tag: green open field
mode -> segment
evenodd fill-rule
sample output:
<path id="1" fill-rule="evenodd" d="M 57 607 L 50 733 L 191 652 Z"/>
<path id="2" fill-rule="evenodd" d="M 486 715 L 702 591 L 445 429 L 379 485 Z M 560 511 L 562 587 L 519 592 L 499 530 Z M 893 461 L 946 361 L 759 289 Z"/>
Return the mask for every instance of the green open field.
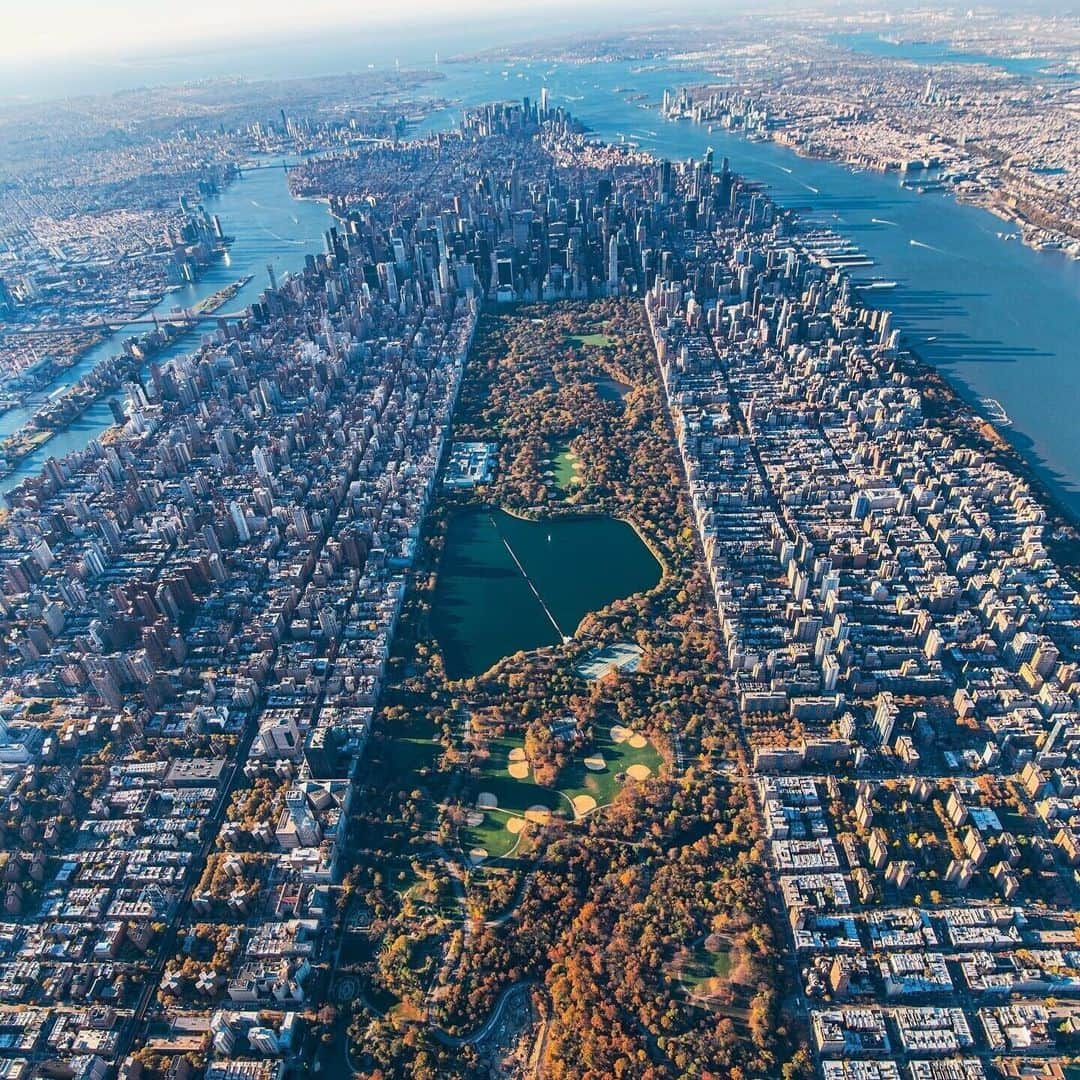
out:
<path id="1" fill-rule="evenodd" d="M 727 982 L 732 966 L 731 953 L 725 941 L 718 949 L 709 949 L 704 939 L 697 942 L 689 951 L 689 955 L 683 955 L 673 964 L 669 973 L 689 996 L 704 1000 L 714 996 L 723 984 Z"/>
<path id="2" fill-rule="evenodd" d="M 631 747 L 628 741 L 617 742 L 611 738 L 611 727 L 601 727 L 597 732 L 593 747 L 578 759 L 573 761 L 564 768 L 558 779 L 559 789 L 572 799 L 577 796 L 588 795 L 595 799 L 598 805 L 605 805 L 613 800 L 625 781 L 625 771 L 635 765 L 647 767 L 652 775 L 658 774 L 662 761 L 661 756 L 650 743 L 640 748 Z M 586 757 L 602 757 L 605 765 L 603 770 L 597 771 L 587 768 L 584 762 Z"/>
<path id="3" fill-rule="evenodd" d="M 580 345 L 590 346 L 604 348 L 611 347 L 615 343 L 613 338 L 608 335 L 597 333 L 585 335 L 569 335 L 571 339 Z"/>
<path id="4" fill-rule="evenodd" d="M 568 818 L 572 815 L 571 806 L 558 792 L 538 785 L 527 779 L 517 780 L 508 773 L 510 751 L 521 748 L 521 741 L 509 738 L 489 740 L 490 756 L 479 778 L 470 789 L 466 802 L 473 809 L 481 792 L 493 794 L 497 801 L 497 808 L 477 810 L 485 815 L 481 824 L 463 827 L 459 833 L 460 844 L 466 854 L 474 847 L 484 848 L 492 859 L 504 856 L 517 846 L 520 834 L 507 829 L 508 820 L 515 819 L 524 822 L 525 813 L 530 807 L 543 806 L 554 813 L 561 812 Z"/>
<path id="5" fill-rule="evenodd" d="M 440 752 L 438 733 L 433 724 L 411 712 L 404 720 L 395 720 L 387 725 L 384 754 L 392 775 L 401 777 L 418 774 L 423 768 L 436 768 Z"/>
<path id="6" fill-rule="evenodd" d="M 682 969 L 682 979 L 690 989 L 695 990 L 702 986 L 706 981 L 714 978 L 725 979 L 729 975 L 731 968 L 730 952 L 726 950 L 715 952 L 709 952 L 703 949 L 696 950 L 693 960 Z"/>
<path id="7" fill-rule="evenodd" d="M 578 457 L 570 448 L 568 444 L 560 444 L 553 459 L 555 484 L 563 491 L 569 490 L 573 484 L 580 480 L 580 463 Z"/>
<path id="8" fill-rule="evenodd" d="M 569 820 L 575 817 L 575 799 L 588 796 L 599 806 L 610 804 L 628 778 L 626 772 L 634 766 L 648 770 L 648 775 L 657 775 L 663 759 L 650 743 L 635 748 L 628 740 L 618 741 L 612 738 L 611 727 L 600 728 L 594 745 L 563 769 L 555 789 L 533 782 L 531 769 L 520 779 L 510 775 L 511 751 L 523 749 L 520 740 L 508 737 L 491 739 L 488 744 L 490 755 L 479 777 L 470 786 L 465 802 L 470 809 L 484 815 L 481 823 L 461 827 L 457 838 L 464 854 L 481 847 L 493 859 L 502 857 L 517 849 L 522 832 L 532 827 L 524 818 L 530 808 L 545 807 L 555 815 Z M 497 807 L 479 809 L 477 801 L 482 792 L 495 796 Z M 585 758 L 603 758 L 603 769 L 588 769 Z M 518 819 L 523 826 L 506 827 L 511 819 Z"/>

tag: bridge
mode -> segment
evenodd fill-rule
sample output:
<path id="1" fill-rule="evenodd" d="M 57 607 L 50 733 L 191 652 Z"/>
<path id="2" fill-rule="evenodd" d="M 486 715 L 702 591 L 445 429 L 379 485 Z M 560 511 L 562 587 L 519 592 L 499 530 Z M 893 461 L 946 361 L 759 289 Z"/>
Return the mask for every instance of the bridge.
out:
<path id="1" fill-rule="evenodd" d="M 311 150 L 307 156 L 295 162 L 281 161 L 258 161 L 247 163 L 236 163 L 235 168 L 239 175 L 249 172 L 270 169 L 280 169 L 287 170 L 304 165 L 309 161 L 331 156 L 340 151 L 346 151 L 356 144 L 373 144 L 387 146 L 395 145 L 396 140 L 391 138 L 374 136 L 356 136 L 342 146 Z"/>
<path id="2" fill-rule="evenodd" d="M 83 323 L 66 324 L 61 326 L 11 327 L 7 332 L 15 335 L 30 336 L 69 334 L 74 332 L 99 330 L 109 333 L 133 327 L 159 327 L 167 324 L 174 327 L 191 328 L 203 322 L 216 322 L 220 320 L 239 320 L 249 317 L 249 310 L 231 312 L 203 313 L 192 312 L 174 313 L 156 318 L 119 318 L 114 320 L 104 319 L 91 320 Z"/>
<path id="3" fill-rule="evenodd" d="M 249 164 L 237 164 L 236 169 L 237 175 L 242 176 L 246 173 L 271 169 L 280 169 L 287 170 L 298 167 L 305 163 L 301 161 L 289 163 L 291 162 L 273 161 L 275 162 L 264 162 Z"/>

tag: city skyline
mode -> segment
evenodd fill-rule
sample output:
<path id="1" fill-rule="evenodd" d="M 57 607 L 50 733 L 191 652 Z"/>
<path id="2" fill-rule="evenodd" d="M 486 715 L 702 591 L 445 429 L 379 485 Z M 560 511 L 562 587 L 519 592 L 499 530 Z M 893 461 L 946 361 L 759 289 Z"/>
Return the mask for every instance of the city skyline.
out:
<path id="1" fill-rule="evenodd" d="M 1080 434 L 1073 405 L 1080 394 L 1080 18 L 1025 9 L 863 8 L 716 12 L 505 7 L 442 15 L 442 0 L 401 13 L 412 21 L 337 24 L 341 4 L 189 6 L 170 20 L 120 2 L 90 23 L 50 0 L 18 28 L 64 23 L 40 48 L 108 43 L 114 54 L 0 65 L 0 336 L 0 1080 L 608 1080 L 1080 1080 Z"/>

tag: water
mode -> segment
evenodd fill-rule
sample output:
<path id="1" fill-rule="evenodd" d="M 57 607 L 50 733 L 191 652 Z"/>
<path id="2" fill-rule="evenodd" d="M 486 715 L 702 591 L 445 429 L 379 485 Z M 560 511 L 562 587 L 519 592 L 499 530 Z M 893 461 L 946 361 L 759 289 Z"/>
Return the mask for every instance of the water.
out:
<path id="1" fill-rule="evenodd" d="M 972 404 L 985 397 L 997 399 L 1015 424 L 1004 431 L 1063 504 L 1080 518 L 1080 425 L 1075 425 L 1070 404 L 1080 400 L 1080 262 L 1026 248 L 1017 240 L 1018 230 L 984 210 L 959 204 L 946 194 L 920 194 L 903 188 L 896 174 L 857 173 L 837 163 L 804 159 L 785 147 L 686 123 L 662 122 L 654 106 L 666 87 L 711 80 L 707 71 L 673 68 L 666 63 L 634 61 L 571 65 L 548 62 L 446 64 L 446 78 L 426 92 L 470 104 L 537 95 L 546 84 L 553 105 L 566 105 L 604 139 L 632 141 L 660 156 L 701 158 L 709 146 L 748 178 L 765 181 L 778 202 L 853 239 L 877 262 L 875 268 L 857 271 L 856 277 L 875 275 L 898 282 L 896 289 L 865 294 L 871 303 L 894 310 L 906 344 L 942 371 Z M 233 310 L 249 302 L 265 284 L 265 263 L 271 258 L 280 269 L 300 265 L 306 252 L 320 250 L 320 237 L 330 221 L 323 205 L 292 201 L 281 169 L 251 174 L 207 207 L 220 214 L 226 232 L 236 236 L 229 267 L 218 268 L 195 289 L 193 299 L 251 271 L 256 281 L 226 307 Z M 83 444 L 95 422 L 100 432 L 110 421 L 105 404 L 92 408 L 78 425 L 26 460 L 7 484 L 38 471 L 47 457 Z M 433 112 L 417 131 L 441 130 L 460 119 L 460 105 Z M 627 89 L 647 95 L 646 108 L 628 98 Z M 165 300 L 166 307 L 192 300 L 178 297 Z"/>
<path id="2" fill-rule="evenodd" d="M 323 233 L 334 223 L 324 203 L 293 199 L 288 191 L 285 171 L 279 168 L 251 169 L 222 193 L 203 202 L 209 212 L 219 214 L 224 231 L 234 242 L 224 256 L 207 267 L 197 283 L 168 294 L 151 310 L 165 317 L 176 307 L 188 307 L 251 274 L 253 279 L 220 309 L 223 313 L 243 310 L 268 286 L 267 264 L 272 265 L 279 283 L 287 272 L 299 271 L 307 255 L 324 251 Z M 27 457 L 4 480 L 0 488 L 8 492 L 23 479 L 37 474 L 51 455 L 58 457 L 82 447 L 114 422 L 105 397 L 88 408 L 77 421 Z M 43 397 L 72 385 L 101 361 L 118 353 L 125 337 L 146 332 L 149 327 L 136 324 L 102 341 L 25 405 L 0 414 L 0 437 L 6 437 L 29 421 Z M 154 356 L 155 363 L 189 352 L 197 346 L 204 331 L 196 329 L 184 335 Z M 263 157 L 265 164 L 282 160 Z"/>
<path id="3" fill-rule="evenodd" d="M 583 616 L 621 598 L 650 589 L 661 579 L 660 565 L 629 524 L 608 517 L 556 518 L 534 522 L 517 518 L 498 510 L 470 509 L 454 514 L 449 525 L 433 605 L 433 621 L 449 677 L 459 678 L 482 673 L 501 658 L 519 651 L 558 644 L 564 635 L 572 635 Z"/>
<path id="4" fill-rule="evenodd" d="M 839 163 L 806 159 L 783 146 L 685 122 L 662 122 L 655 108 L 644 110 L 617 89 L 631 87 L 655 105 L 666 87 L 713 79 L 702 71 L 673 72 L 661 63 L 448 65 L 451 76 L 440 92 L 474 105 L 497 97 L 534 96 L 547 84 L 552 104 L 567 106 L 605 140 L 632 140 L 648 151 L 671 158 L 703 157 L 708 147 L 730 158 L 733 170 L 766 183 L 777 202 L 856 241 L 877 265 L 855 272 L 855 277 L 877 276 L 898 282 L 896 289 L 866 293 L 867 303 L 894 310 L 905 344 L 942 371 L 971 405 L 988 396 L 1001 402 L 1014 426 L 1002 429 L 1068 511 L 1080 518 L 1080 430 L 1067 403 L 1080 401 L 1080 262 L 1022 246 L 1017 228 L 985 210 L 959 203 L 945 193 L 920 194 L 902 187 L 898 174 L 857 172 Z M 461 114 L 455 107 L 430 118 L 427 126 L 443 126 Z"/>
<path id="5" fill-rule="evenodd" d="M 1005 56 L 958 50 L 941 41 L 890 41 L 872 30 L 828 35 L 832 43 L 856 52 L 898 60 L 906 60 L 925 65 L 958 64 L 977 64 L 993 67 L 1019 77 L 1034 78 L 1046 75 L 1047 70 L 1060 62 L 1048 57 L 1033 57 Z"/>

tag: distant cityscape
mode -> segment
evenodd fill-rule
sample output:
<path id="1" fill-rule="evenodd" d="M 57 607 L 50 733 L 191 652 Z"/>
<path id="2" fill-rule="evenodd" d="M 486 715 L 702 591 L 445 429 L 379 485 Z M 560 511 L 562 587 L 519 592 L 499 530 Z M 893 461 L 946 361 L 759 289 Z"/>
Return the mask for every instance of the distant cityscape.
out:
<path id="1" fill-rule="evenodd" d="M 738 158 L 763 143 L 895 181 L 903 197 L 936 199 L 1015 259 L 1049 260 L 1074 353 L 1080 296 L 1080 24 L 1074 15 L 928 12 L 764 15 L 592 33 L 326 77 L 214 80 L 0 108 L 0 890 L 0 1077 L 271 1080 L 322 1073 L 377 1077 L 708 1077 L 846 1080 L 1067 1080 L 1080 1075 L 1080 522 L 1049 469 L 1004 401 L 937 365 L 890 303 L 923 283 L 891 280 L 832 205 L 794 205 Z M 577 95 L 557 80 L 601 61 L 612 67 Z M 620 132 L 597 132 L 613 99 Z M 1021 332 L 1039 316 L 1016 305 Z"/>

